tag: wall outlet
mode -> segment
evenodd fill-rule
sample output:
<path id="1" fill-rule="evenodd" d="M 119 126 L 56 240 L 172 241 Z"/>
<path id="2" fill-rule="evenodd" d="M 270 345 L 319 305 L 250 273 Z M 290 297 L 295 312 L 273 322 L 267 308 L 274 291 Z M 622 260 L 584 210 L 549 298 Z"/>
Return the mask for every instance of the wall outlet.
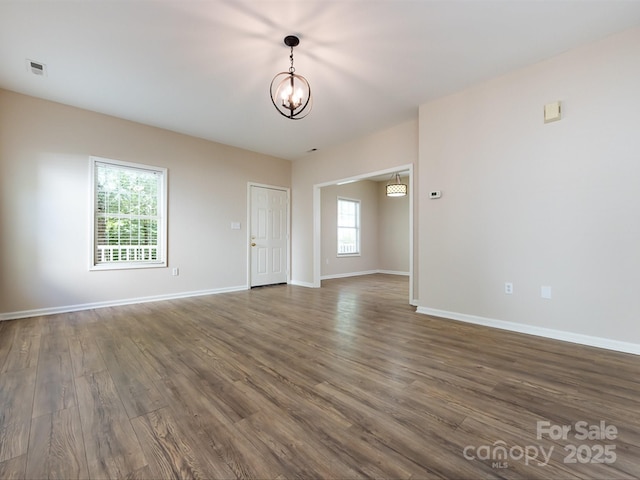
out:
<path id="1" fill-rule="evenodd" d="M 179 274 L 179 268 L 175 267 L 172 270 L 172 276 L 178 276 Z"/>
<path id="2" fill-rule="evenodd" d="M 551 286 L 541 286 L 541 298 L 546 299 L 551 299 L 552 297 L 552 290 Z"/>
<path id="3" fill-rule="evenodd" d="M 509 282 L 506 282 L 504 285 L 505 294 L 509 294 L 509 295 L 513 294 L 513 283 Z"/>

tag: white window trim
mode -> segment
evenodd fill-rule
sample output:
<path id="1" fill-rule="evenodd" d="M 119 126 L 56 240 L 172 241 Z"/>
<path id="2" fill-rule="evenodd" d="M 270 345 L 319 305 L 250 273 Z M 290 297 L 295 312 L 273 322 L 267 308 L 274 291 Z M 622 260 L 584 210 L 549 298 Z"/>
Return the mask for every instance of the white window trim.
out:
<path id="1" fill-rule="evenodd" d="M 361 200 L 357 199 L 340 196 L 337 197 L 336 211 L 337 209 L 338 219 L 339 217 L 339 203 L 341 200 L 344 201 L 354 202 L 358 204 L 357 223 L 357 252 L 351 253 L 339 253 L 339 241 L 340 240 L 336 239 L 336 248 L 337 250 L 336 255 L 338 258 L 353 257 L 360 257 L 361 255 Z M 338 230 L 341 227 L 336 220 L 336 234 Z"/>
<path id="2" fill-rule="evenodd" d="M 115 270 L 149 268 L 160 268 L 167 267 L 167 225 L 168 171 L 166 168 L 99 157 L 91 156 L 89 161 L 90 189 L 90 259 L 89 270 L 94 271 Z M 158 237 L 159 243 L 158 254 L 159 258 L 155 261 L 133 262 L 102 263 L 96 264 L 96 259 L 95 255 L 96 249 L 96 217 L 95 213 L 97 192 L 95 183 L 96 163 L 103 163 L 132 168 L 156 172 L 162 174 L 161 190 L 159 193 L 159 215 L 160 219 L 158 227 Z"/>

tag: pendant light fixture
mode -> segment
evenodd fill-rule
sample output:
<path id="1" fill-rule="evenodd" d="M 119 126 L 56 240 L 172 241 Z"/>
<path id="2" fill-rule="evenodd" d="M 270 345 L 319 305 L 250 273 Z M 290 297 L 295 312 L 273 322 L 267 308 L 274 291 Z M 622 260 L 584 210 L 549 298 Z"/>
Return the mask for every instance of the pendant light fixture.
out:
<path id="1" fill-rule="evenodd" d="M 295 73 L 293 54 L 293 48 L 299 44 L 299 37 L 290 35 L 284 38 L 284 44 L 290 48 L 290 67 L 288 72 L 280 72 L 273 78 L 270 88 L 270 96 L 273 104 L 281 115 L 294 120 L 304 118 L 311 111 L 312 103 L 312 99 L 310 86 L 307 80 L 302 76 Z"/>
<path id="2" fill-rule="evenodd" d="M 392 176 L 386 186 L 386 195 L 389 197 L 399 197 L 407 195 L 407 184 L 402 183 L 399 174 L 395 172 Z"/>

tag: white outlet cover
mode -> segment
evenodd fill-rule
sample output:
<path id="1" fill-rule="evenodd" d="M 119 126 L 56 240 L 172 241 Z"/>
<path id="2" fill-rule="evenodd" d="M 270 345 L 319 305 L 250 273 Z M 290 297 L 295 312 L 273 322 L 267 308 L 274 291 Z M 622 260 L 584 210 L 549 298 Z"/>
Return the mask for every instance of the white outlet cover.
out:
<path id="1" fill-rule="evenodd" d="M 541 286 L 541 298 L 547 299 L 551 299 L 552 297 L 552 287 L 550 286 Z"/>
<path id="2" fill-rule="evenodd" d="M 545 105 L 544 108 L 544 123 L 548 123 L 560 120 L 561 118 L 561 105 L 560 101 L 556 101 Z"/>

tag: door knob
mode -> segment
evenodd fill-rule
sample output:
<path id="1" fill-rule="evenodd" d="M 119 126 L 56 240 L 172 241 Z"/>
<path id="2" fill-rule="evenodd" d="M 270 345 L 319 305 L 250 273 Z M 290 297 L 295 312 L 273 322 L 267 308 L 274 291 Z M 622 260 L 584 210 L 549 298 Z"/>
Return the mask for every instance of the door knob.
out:
<path id="1" fill-rule="evenodd" d="M 257 244 L 252 242 L 251 245 L 253 247 L 257 246 L 255 245 Z"/>

